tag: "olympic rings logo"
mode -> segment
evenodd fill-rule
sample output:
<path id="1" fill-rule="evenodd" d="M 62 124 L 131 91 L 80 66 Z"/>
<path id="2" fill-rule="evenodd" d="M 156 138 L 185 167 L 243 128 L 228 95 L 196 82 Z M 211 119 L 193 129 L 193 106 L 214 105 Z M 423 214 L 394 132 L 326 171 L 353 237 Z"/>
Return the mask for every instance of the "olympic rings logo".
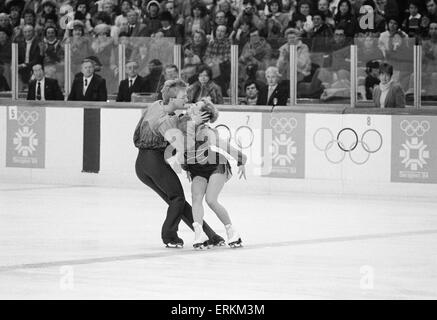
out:
<path id="1" fill-rule="evenodd" d="M 278 134 L 282 134 L 284 133 L 291 134 L 297 127 L 298 121 L 294 118 L 287 118 L 281 117 L 283 118 L 271 118 L 270 121 L 270 125 L 273 130 Z"/>
<path id="2" fill-rule="evenodd" d="M 235 144 L 241 149 L 248 149 L 253 145 L 255 136 L 252 129 L 246 125 L 241 126 L 236 129 L 234 137 L 232 137 L 231 131 L 229 127 L 223 124 L 218 124 L 215 128 L 220 138 L 225 140 L 229 142 L 234 138 Z"/>
<path id="3" fill-rule="evenodd" d="M 427 121 L 422 121 L 420 122 L 416 120 L 414 120 L 410 122 L 408 120 L 404 120 L 400 123 L 400 127 L 403 132 L 409 137 L 415 136 L 419 137 L 423 137 L 430 129 L 430 123 Z"/>
<path id="4" fill-rule="evenodd" d="M 25 125 L 29 126 L 33 126 L 38 120 L 39 119 L 39 115 L 38 112 L 34 111 L 31 112 L 27 111 L 22 111 L 24 112 L 18 111 L 17 114 L 17 121 L 20 126 L 25 126 Z"/>
<path id="5" fill-rule="evenodd" d="M 327 160 L 334 164 L 338 164 L 344 161 L 347 153 L 351 161 L 358 165 L 363 165 L 369 161 L 371 155 L 377 153 L 383 147 L 383 138 L 380 132 L 374 129 L 368 129 L 359 137 L 356 131 L 351 128 L 345 128 L 339 131 L 336 138 L 330 128 L 322 127 L 315 132 L 313 138 L 313 143 L 316 149 L 324 153 Z"/>

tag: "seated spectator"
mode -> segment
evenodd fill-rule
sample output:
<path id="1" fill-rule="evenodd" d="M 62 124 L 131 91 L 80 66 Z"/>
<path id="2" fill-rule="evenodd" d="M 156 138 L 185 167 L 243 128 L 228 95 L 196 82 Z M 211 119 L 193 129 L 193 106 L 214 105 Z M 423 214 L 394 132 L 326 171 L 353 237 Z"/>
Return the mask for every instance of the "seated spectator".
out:
<path id="1" fill-rule="evenodd" d="M 307 34 L 308 40 L 309 38 L 310 48 L 311 52 L 315 52 L 324 53 L 331 51 L 332 49 L 333 32 L 329 25 L 325 21 L 325 17 L 322 12 L 316 11 L 312 16 L 314 26 L 313 30 Z"/>
<path id="2" fill-rule="evenodd" d="M 185 37 L 188 38 L 192 37 L 195 31 L 202 30 L 205 34 L 209 35 L 211 31 L 210 24 L 210 20 L 207 14 L 205 6 L 204 6 L 199 3 L 196 4 L 191 7 L 191 16 L 188 16 L 185 20 Z"/>
<path id="3" fill-rule="evenodd" d="M 12 26 L 10 22 L 9 15 L 3 12 L 1 12 L 0 15 L 0 29 L 4 30 L 11 35 L 10 38 L 13 34 L 13 30 Z"/>
<path id="4" fill-rule="evenodd" d="M 44 66 L 40 64 L 36 64 L 32 67 L 32 71 L 34 79 L 29 82 L 29 89 L 27 95 L 27 100 L 42 100 L 40 101 L 49 100 L 64 100 L 64 97 L 60 88 L 57 80 L 45 76 Z"/>
<path id="5" fill-rule="evenodd" d="M 259 70 L 265 70 L 270 63 L 272 50 L 270 44 L 266 41 L 264 37 L 260 36 L 259 30 L 255 29 L 250 32 L 250 38 L 249 42 L 245 45 L 239 58 L 240 66 L 241 68 L 245 68 L 249 63 L 253 64 L 257 64 Z"/>
<path id="6" fill-rule="evenodd" d="M 240 26 L 236 33 L 234 39 L 233 37 L 234 43 L 234 44 L 238 44 L 239 52 L 239 56 L 241 56 L 242 51 L 245 45 L 249 42 L 250 38 L 250 33 L 253 28 L 252 27 L 250 23 L 251 22 L 243 22 Z"/>
<path id="7" fill-rule="evenodd" d="M 247 81 L 244 86 L 245 94 L 245 98 L 240 101 L 240 104 L 251 105 L 262 105 L 266 100 L 266 99 L 263 95 L 264 93 L 258 85 L 256 81 Z"/>
<path id="8" fill-rule="evenodd" d="M 236 17 L 232 12 L 231 0 L 219 0 L 217 6 L 217 12 L 219 11 L 224 13 L 227 29 L 227 30 L 231 30 L 233 29 L 233 25 L 236 19 Z"/>
<path id="9" fill-rule="evenodd" d="M 98 37 L 92 40 L 91 47 L 92 55 L 97 57 L 101 62 L 103 66 L 101 73 L 101 75 L 106 81 L 107 89 L 109 93 L 115 93 L 118 87 L 118 62 L 116 58 L 116 49 L 115 45 L 114 40 L 110 35 L 111 29 L 109 25 L 103 24 L 95 26 L 94 31 Z"/>
<path id="10" fill-rule="evenodd" d="M 7 87 L 9 88 L 9 84 L 11 80 L 11 71 L 12 49 L 12 43 L 10 38 L 11 34 L 9 30 L 0 28 L 0 65 L 2 68 L 1 74 L 8 85 Z M 3 83 L 2 88 L 7 88 Z M 10 91 L 8 90 L 2 90 L 5 91 Z"/>
<path id="11" fill-rule="evenodd" d="M 422 22 L 422 16 L 419 12 L 419 4 L 417 0 L 410 0 L 409 7 L 409 17 L 402 22 L 402 27 L 403 31 L 408 34 L 409 37 L 418 37 L 424 32 L 421 28 Z"/>
<path id="12" fill-rule="evenodd" d="M 206 35 L 204 31 L 202 30 L 197 30 L 193 32 L 193 36 L 186 41 L 186 48 L 187 48 L 194 54 L 192 55 L 198 56 L 201 61 L 204 56 L 208 45 Z"/>
<path id="13" fill-rule="evenodd" d="M 148 68 L 149 72 L 144 78 L 145 87 L 144 88 L 144 92 L 147 93 L 152 94 L 156 94 L 158 91 L 159 85 L 164 82 L 164 76 L 162 75 L 163 67 L 162 63 L 160 60 L 156 59 L 152 59 L 148 64 Z"/>
<path id="14" fill-rule="evenodd" d="M 226 26 L 219 26 L 216 31 L 215 39 L 208 44 L 203 61 L 206 64 L 213 69 L 213 73 L 214 77 L 218 77 L 220 72 L 219 68 L 219 64 L 225 61 L 230 60 L 231 48 L 231 44 L 230 39 L 226 37 Z"/>
<path id="15" fill-rule="evenodd" d="M 429 25 L 433 22 L 437 22 L 437 0 L 426 0 L 426 13 L 422 19 L 421 27 L 425 35 L 428 31 Z"/>
<path id="16" fill-rule="evenodd" d="M 366 73 L 367 75 L 365 81 L 365 87 L 366 99 L 369 100 L 373 100 L 373 94 L 375 87 L 379 85 L 380 83 L 379 77 L 379 73 L 380 63 L 377 61 L 369 61 L 366 65 Z"/>
<path id="17" fill-rule="evenodd" d="M 223 98 L 221 88 L 216 84 L 212 80 L 212 72 L 211 68 L 205 65 L 201 65 L 198 70 L 198 81 L 189 86 L 187 93 L 189 103 L 194 103 L 198 102 L 202 98 L 206 97 L 210 97 L 212 103 L 217 104 L 223 104 Z"/>
<path id="18" fill-rule="evenodd" d="M 373 94 L 373 99 L 375 104 L 377 108 L 404 108 L 406 103 L 405 102 L 405 95 L 401 87 L 395 84 L 392 78 L 393 76 L 393 66 L 386 63 L 382 63 L 380 67 L 379 76 L 380 82 L 379 86 L 375 87 Z"/>
<path id="19" fill-rule="evenodd" d="M 265 28 L 265 24 L 263 20 L 257 15 L 254 0 L 242 0 L 242 9 L 235 21 L 233 26 L 233 30 L 230 36 L 231 39 L 237 32 L 243 22 L 247 22 L 256 28 L 261 31 Z"/>
<path id="20" fill-rule="evenodd" d="M 347 39 L 352 39 L 356 33 L 358 29 L 357 21 L 356 17 L 352 14 L 352 6 L 349 0 L 340 0 L 338 7 L 338 13 L 334 16 L 335 26 L 343 28 Z"/>
<path id="21" fill-rule="evenodd" d="M 75 20 L 67 25 L 64 42 L 70 44 L 71 68 L 72 73 L 76 73 L 80 71 L 82 62 L 85 58 L 91 55 L 91 38 L 85 36 L 85 24 L 81 21 Z"/>
<path id="22" fill-rule="evenodd" d="M 427 39 L 423 41 L 422 47 L 423 53 L 423 63 L 422 88 L 423 96 L 433 97 L 437 97 L 437 22 L 433 22 L 429 24 L 429 29 Z M 414 81 L 414 77 L 411 77 L 410 82 Z"/>
<path id="23" fill-rule="evenodd" d="M 214 22 L 211 24 L 213 25 L 212 30 L 214 35 L 218 26 L 223 25 L 227 27 L 227 30 L 231 30 L 227 22 L 227 18 L 225 12 L 221 11 L 216 11 L 215 14 Z"/>
<path id="24" fill-rule="evenodd" d="M 171 37 L 176 38 L 176 43 L 181 43 L 182 41 L 181 35 L 178 34 L 178 31 L 173 23 L 173 18 L 172 16 L 169 12 L 165 11 L 161 13 L 160 17 L 161 23 L 161 27 L 158 32 L 162 32 L 163 36 L 166 37 Z"/>
<path id="25" fill-rule="evenodd" d="M 268 86 L 264 101 L 262 101 L 261 105 L 278 106 L 286 106 L 289 96 L 289 89 L 286 82 L 281 82 L 280 80 L 282 76 L 279 72 L 278 67 L 270 67 L 266 70 L 265 74 Z"/>
<path id="26" fill-rule="evenodd" d="M 146 35 L 146 25 L 142 24 L 139 20 L 139 15 L 137 11 L 132 9 L 128 11 L 126 15 L 128 23 L 128 27 L 127 36 L 130 37 L 142 37 Z"/>
<path id="27" fill-rule="evenodd" d="M 334 42 L 332 46 L 332 52 L 327 60 L 326 64 L 321 67 L 319 77 L 326 89 L 333 86 L 335 82 L 340 82 L 347 81 L 344 84 L 350 87 L 350 73 L 351 65 L 350 67 L 351 60 L 350 51 L 350 47 L 346 41 L 345 30 L 338 26 L 334 32 Z M 338 88 L 339 83 L 334 86 Z"/>
<path id="28" fill-rule="evenodd" d="M 169 64 L 165 66 L 164 71 L 164 77 L 161 77 L 161 82 L 159 83 L 156 95 L 156 100 L 162 100 L 162 89 L 164 86 L 165 81 L 171 80 L 175 80 L 179 78 L 179 71 L 178 67 L 174 64 Z"/>
<path id="29" fill-rule="evenodd" d="M 92 16 L 90 12 L 90 8 L 88 5 L 88 1 L 86 0 L 78 0 L 76 4 L 74 18 L 74 20 L 78 20 L 84 23 L 84 32 L 85 34 L 89 34 L 92 30 L 93 29 L 91 20 Z"/>
<path id="30" fill-rule="evenodd" d="M 326 23 L 332 27 L 336 27 L 335 26 L 334 16 L 329 7 L 330 1 L 328 0 L 318 0 L 318 11 L 322 12 L 326 18 Z"/>
<path id="31" fill-rule="evenodd" d="M 146 26 L 145 34 L 149 37 L 158 32 L 161 27 L 162 27 L 160 19 L 160 3 L 157 1 L 151 1 L 147 3 L 146 9 L 142 16 L 143 22 Z M 145 3 L 147 2 L 142 2 Z"/>
<path id="32" fill-rule="evenodd" d="M 20 77 L 23 84 L 27 85 L 30 79 L 32 70 L 32 66 L 36 64 L 41 63 L 42 59 L 39 44 L 39 39 L 35 37 L 34 26 L 26 25 L 23 29 L 24 40 L 18 43 L 18 72 Z"/>
<path id="33" fill-rule="evenodd" d="M 281 9 L 282 4 L 280 0 L 271 0 L 271 1 L 267 3 L 269 13 L 267 22 L 268 26 L 270 21 L 271 22 L 270 26 L 267 31 L 269 35 L 271 31 L 271 29 L 275 26 L 279 27 L 280 32 L 282 34 L 287 27 L 290 20 L 289 15 L 284 13 L 282 13 L 282 7 Z"/>
<path id="34" fill-rule="evenodd" d="M 118 102 L 131 102 L 131 97 L 133 93 L 143 93 L 145 85 L 144 80 L 141 76 L 138 75 L 138 63 L 134 61 L 129 61 L 131 62 L 126 63 L 126 72 L 127 78 L 121 81 L 120 83 L 116 100 Z"/>
<path id="35" fill-rule="evenodd" d="M 6 3 L 6 12 L 9 16 L 9 20 L 12 27 L 13 28 L 20 26 L 21 20 L 21 15 L 24 9 L 25 3 L 25 1 L 21 0 L 12 0 Z"/>
<path id="36" fill-rule="evenodd" d="M 391 17 L 387 19 L 388 22 L 387 31 L 381 34 L 378 42 L 378 46 L 382 52 L 385 58 L 393 67 L 397 71 L 395 75 L 396 82 L 400 82 L 405 91 L 408 91 L 409 85 L 409 78 L 413 71 L 413 48 L 414 42 L 410 41 L 407 34 L 401 30 L 400 30 L 398 21 L 396 17 Z"/>
<path id="37" fill-rule="evenodd" d="M 301 41 L 301 36 L 302 32 L 297 29 L 290 28 L 285 31 L 285 36 L 287 39 L 287 43 L 282 46 L 279 50 L 280 54 L 279 58 L 277 62 L 277 66 L 279 70 L 283 70 L 283 80 L 290 80 L 290 75 L 289 73 L 290 67 L 289 61 L 290 57 L 290 45 L 296 45 L 296 49 L 297 71 L 297 77 L 298 81 L 302 80 L 306 77 L 310 75 L 311 71 L 311 62 L 310 53 L 307 45 Z"/>
<path id="38" fill-rule="evenodd" d="M 308 33 L 312 32 L 314 26 L 312 16 L 311 17 L 312 3 L 307 0 L 303 0 L 298 3 L 297 11 L 293 13 L 290 21 L 287 28 L 295 28 L 300 30 L 303 32 Z"/>
<path id="39" fill-rule="evenodd" d="M 69 97 L 68 98 L 69 101 L 107 101 L 107 97 L 106 80 L 100 76 L 95 73 L 95 62 L 89 59 L 85 59 L 82 63 L 81 73 L 76 76 L 73 82 Z"/>
<path id="40" fill-rule="evenodd" d="M 50 25 L 45 28 L 43 41 L 40 43 L 41 51 L 43 58 L 43 64 L 46 66 L 51 65 L 55 65 L 63 62 L 64 56 L 64 49 L 61 42 L 57 37 L 57 30 L 55 26 Z"/>
<path id="41" fill-rule="evenodd" d="M 383 54 L 381 50 L 377 47 L 378 38 L 374 35 L 369 33 L 363 37 L 357 39 L 358 45 L 358 66 L 364 68 L 367 62 L 375 60 L 382 61 L 385 59 Z"/>
<path id="42" fill-rule="evenodd" d="M 246 73 L 246 78 L 239 81 L 238 88 L 239 96 L 243 96 L 245 92 L 245 90 L 244 85 L 248 82 L 256 82 L 259 89 L 264 94 L 267 90 L 267 86 L 265 82 L 265 71 L 262 71 L 258 72 L 258 65 L 256 64 L 250 64 L 246 66 L 245 75 Z"/>
<path id="43" fill-rule="evenodd" d="M 129 12 L 129 11 L 133 10 L 132 4 L 130 0 L 122 0 L 118 9 L 120 14 L 116 16 L 114 23 L 115 25 L 119 25 L 120 23 L 119 21 L 122 19 L 127 19 L 127 15 Z M 138 12 L 137 12 L 138 14 L 140 13 Z"/>
<path id="44" fill-rule="evenodd" d="M 4 75 L 5 71 L 4 64 L 0 63 L 0 92 L 10 91 L 11 90 L 8 82 Z"/>

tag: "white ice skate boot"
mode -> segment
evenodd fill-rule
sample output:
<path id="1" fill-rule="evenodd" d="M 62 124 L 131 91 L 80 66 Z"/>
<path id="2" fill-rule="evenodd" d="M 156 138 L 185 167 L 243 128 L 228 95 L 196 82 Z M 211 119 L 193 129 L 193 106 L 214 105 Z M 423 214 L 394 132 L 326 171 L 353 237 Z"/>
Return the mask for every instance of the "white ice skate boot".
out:
<path id="1" fill-rule="evenodd" d="M 241 238 L 239 234 L 231 224 L 225 226 L 227 234 L 228 240 L 228 245 L 232 248 L 242 247 L 242 242 Z"/>
<path id="2" fill-rule="evenodd" d="M 193 226 L 195 233 L 195 238 L 193 242 L 193 247 L 196 249 L 207 249 L 209 248 L 208 243 L 209 238 L 208 237 L 203 230 L 201 225 L 199 223 L 195 222 L 194 221 Z"/>

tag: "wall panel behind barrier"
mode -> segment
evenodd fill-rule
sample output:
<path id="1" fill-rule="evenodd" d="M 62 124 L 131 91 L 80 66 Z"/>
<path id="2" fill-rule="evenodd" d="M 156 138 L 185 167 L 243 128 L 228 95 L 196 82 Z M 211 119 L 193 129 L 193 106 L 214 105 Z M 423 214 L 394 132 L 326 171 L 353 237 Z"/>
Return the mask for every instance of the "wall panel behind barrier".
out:
<path id="1" fill-rule="evenodd" d="M 121 181 L 130 176 L 136 178 L 135 173 L 135 161 L 139 150 L 134 146 L 133 140 L 133 136 L 136 126 L 142 115 L 142 110 L 136 110 L 132 109 L 126 110 L 121 109 L 111 110 L 102 110 L 101 133 L 101 169 L 100 173 L 104 175 L 119 175 Z"/>
<path id="2" fill-rule="evenodd" d="M 391 116 L 383 115 L 345 115 L 343 119 L 344 128 L 348 128 L 339 136 L 339 143 L 345 145 L 346 154 L 346 158 L 343 164 L 343 182 L 363 181 L 389 183 L 390 179 L 391 131 Z M 348 137 L 351 140 L 349 146 L 347 145 Z"/>
<path id="3" fill-rule="evenodd" d="M 396 182 L 404 182 L 437 183 L 437 118 L 426 116 L 392 116 L 392 134 L 393 138 L 392 151 L 392 160 L 391 181 Z"/>

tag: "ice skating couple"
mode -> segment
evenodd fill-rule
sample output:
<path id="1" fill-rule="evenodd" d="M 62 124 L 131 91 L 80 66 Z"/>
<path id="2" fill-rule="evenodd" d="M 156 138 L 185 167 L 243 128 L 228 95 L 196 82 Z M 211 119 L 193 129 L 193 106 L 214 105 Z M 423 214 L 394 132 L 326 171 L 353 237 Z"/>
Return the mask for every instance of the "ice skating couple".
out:
<path id="1" fill-rule="evenodd" d="M 227 235 L 227 243 L 232 247 L 240 246 L 242 242 L 240 236 L 233 225 L 226 209 L 219 203 L 218 198 L 225 184 L 232 175 L 230 165 L 226 158 L 221 153 L 213 151 L 213 146 L 217 147 L 233 157 L 237 161 L 239 178 L 246 178 L 245 171 L 246 156 L 239 150 L 232 147 L 229 142 L 219 139 L 217 132 L 207 124 L 217 121 L 218 112 L 214 105 L 207 99 L 203 99 L 195 104 L 187 104 L 187 84 L 179 79 L 166 81 L 162 90 L 162 99 L 151 104 L 143 114 L 135 130 L 134 137 L 134 144 L 139 150 L 135 166 L 137 175 L 140 180 L 158 194 L 168 205 L 167 215 L 162 227 L 161 236 L 166 247 L 177 248 L 183 247 L 184 242 L 177 234 L 179 223 L 181 219 L 195 232 L 193 247 L 199 249 L 211 246 L 220 246 L 225 244 L 224 239 L 213 231 L 203 219 L 204 215 L 203 201 L 205 197 L 208 205 L 216 214 L 225 227 Z M 176 156 L 191 182 L 192 202 L 192 208 L 186 201 L 181 183 L 177 175 L 167 161 L 175 148 Z M 175 115 L 175 110 L 186 108 L 186 113 L 179 116 Z"/>

